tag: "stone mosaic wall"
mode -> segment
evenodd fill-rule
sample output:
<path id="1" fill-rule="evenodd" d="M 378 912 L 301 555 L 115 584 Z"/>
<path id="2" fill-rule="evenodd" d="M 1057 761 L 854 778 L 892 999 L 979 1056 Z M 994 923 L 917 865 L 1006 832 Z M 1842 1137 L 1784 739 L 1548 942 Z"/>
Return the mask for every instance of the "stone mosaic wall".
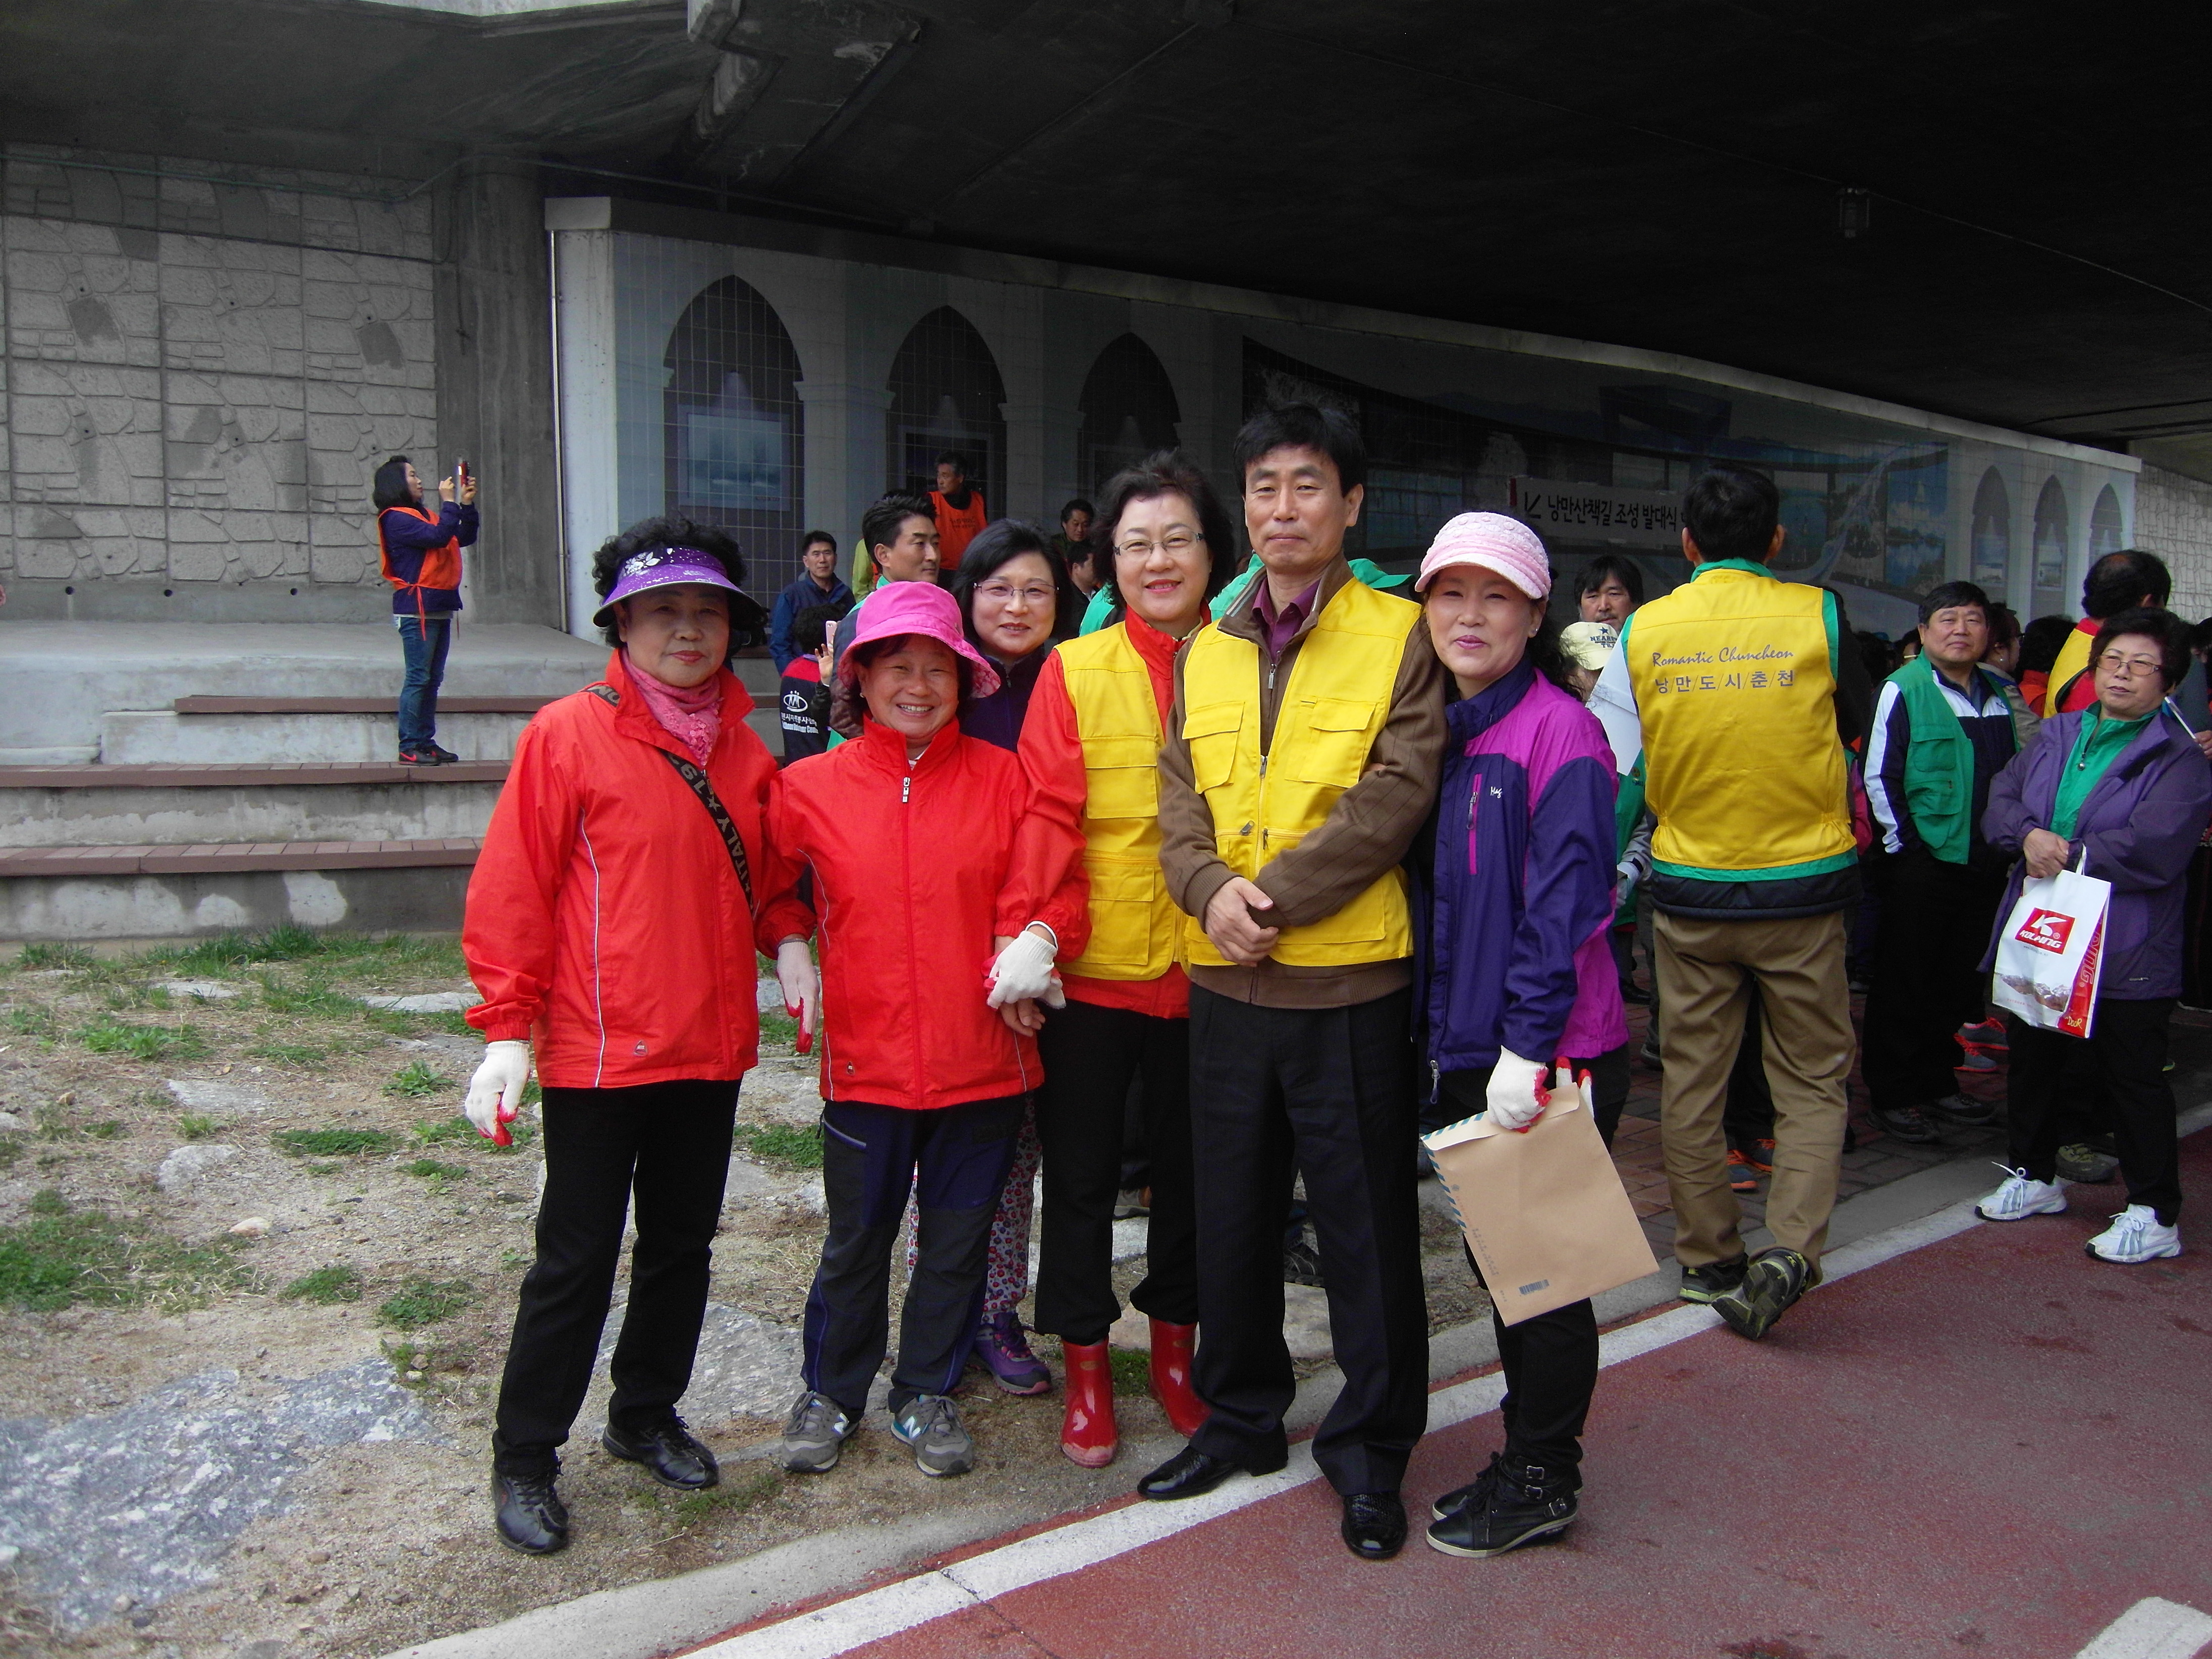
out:
<path id="1" fill-rule="evenodd" d="M 2158 554 L 2167 562 L 2173 576 L 2172 609 L 2192 622 L 2212 615 L 2212 483 L 2147 465 L 2138 478 L 2136 497 L 2136 545 Z"/>
<path id="2" fill-rule="evenodd" d="M 407 453 L 436 477 L 431 209 L 426 198 L 392 203 L 404 184 L 16 145 L 6 147 L 4 214 L 0 214 L 0 386 L 7 410 L 0 454 L 0 581 L 259 585 L 372 585 L 378 580 L 368 495 L 374 467 L 392 453 Z M 234 185 L 176 174 L 225 174 Z M 108 163 L 112 172 L 59 161 Z"/>

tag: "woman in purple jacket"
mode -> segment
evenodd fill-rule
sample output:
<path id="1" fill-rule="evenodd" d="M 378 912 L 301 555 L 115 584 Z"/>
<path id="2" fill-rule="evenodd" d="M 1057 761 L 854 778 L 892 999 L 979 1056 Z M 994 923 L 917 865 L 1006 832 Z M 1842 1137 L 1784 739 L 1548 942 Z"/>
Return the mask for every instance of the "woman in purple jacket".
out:
<path id="1" fill-rule="evenodd" d="M 2007 927 L 2027 876 L 2047 877 L 2069 866 L 2112 884 L 2104 933 L 2101 976 L 2087 1047 L 2111 1112 L 2129 1203 L 2085 1248 L 2099 1260 L 2132 1265 L 2179 1255 L 2179 1171 L 2175 1101 L 2165 1073 L 2169 1017 L 2183 987 L 2183 910 L 2190 862 L 2212 811 L 2212 770 L 2188 726 L 2166 699 L 2190 667 L 2187 626 L 2165 610 L 2131 609 L 2102 623 L 2092 666 L 2097 703 L 2044 721 L 2035 742 L 1993 780 L 1981 827 L 1989 846 L 2018 853 L 1996 926 Z M 2055 1164 L 2064 1117 L 2057 1109 L 2070 1037 L 2007 1017 L 2011 1044 L 2008 1090 L 2012 1165 L 2008 1179 L 1977 1205 L 1984 1219 L 2005 1223 L 2064 1212 L 2069 1206 Z M 1994 964 L 1995 934 L 1983 969 Z"/>
<path id="2" fill-rule="evenodd" d="M 1566 689 L 1547 607 L 1553 577 L 1543 542 L 1528 526 L 1498 514 L 1458 515 L 1438 533 L 1417 578 L 1434 647 L 1455 684 L 1431 844 L 1415 853 L 1416 883 L 1422 894 L 1419 1006 L 1434 1087 L 1422 1124 L 1430 1130 L 1485 1111 L 1506 1128 L 1524 1127 L 1539 1115 L 1555 1060 L 1626 1083 L 1627 1030 L 1609 941 L 1615 875 L 1614 761 L 1600 724 Z M 1495 1330 L 1507 1385 L 1501 1408 L 1507 1444 L 1476 1480 L 1439 1500 L 1428 1541 L 1445 1553 L 1487 1558 L 1566 1528 L 1576 1518 L 1581 1433 L 1596 1380 L 1599 1351 L 1594 1310 L 1586 1300 Z M 1626 1091 L 1607 1088 L 1598 1127 L 1609 1144 Z"/>

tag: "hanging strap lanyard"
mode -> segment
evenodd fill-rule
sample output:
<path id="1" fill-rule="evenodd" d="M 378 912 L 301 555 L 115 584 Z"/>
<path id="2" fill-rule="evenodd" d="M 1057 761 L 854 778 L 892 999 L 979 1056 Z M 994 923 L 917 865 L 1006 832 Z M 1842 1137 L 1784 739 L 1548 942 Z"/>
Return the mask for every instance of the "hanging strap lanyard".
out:
<path id="1" fill-rule="evenodd" d="M 748 856 L 737 828 L 703 769 L 684 757 L 665 749 L 659 750 L 692 793 L 699 799 L 720 836 L 750 913 L 757 909 Z M 585 689 L 612 706 L 619 707 L 620 695 L 610 685 L 597 684 Z"/>

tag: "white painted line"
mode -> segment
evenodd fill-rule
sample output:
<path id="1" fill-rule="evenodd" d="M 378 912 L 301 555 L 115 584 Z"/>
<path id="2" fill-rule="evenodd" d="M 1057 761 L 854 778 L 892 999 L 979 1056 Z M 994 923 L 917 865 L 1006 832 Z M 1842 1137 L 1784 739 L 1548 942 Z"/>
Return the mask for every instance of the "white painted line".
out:
<path id="1" fill-rule="evenodd" d="M 2212 1643 L 2212 1617 L 2189 1607 L 2155 1597 L 2139 1601 L 2079 1652 L 2075 1659 L 2192 1659 Z"/>

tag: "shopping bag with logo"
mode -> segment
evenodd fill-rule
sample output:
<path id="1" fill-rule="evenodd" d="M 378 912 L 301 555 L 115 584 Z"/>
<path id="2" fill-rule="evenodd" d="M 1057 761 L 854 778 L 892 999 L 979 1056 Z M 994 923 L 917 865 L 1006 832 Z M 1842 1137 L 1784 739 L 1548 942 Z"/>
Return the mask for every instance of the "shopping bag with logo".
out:
<path id="1" fill-rule="evenodd" d="M 1500 1318 L 1508 1326 L 1653 1273 L 1657 1265 L 1594 1121 L 1585 1079 L 1581 1088 L 1567 1079 L 1564 1066 L 1543 1113 L 1526 1132 L 1498 1130 L 1481 1114 L 1423 1136 Z"/>
<path id="2" fill-rule="evenodd" d="M 2063 870 L 2051 878 L 2026 879 L 2021 896 L 1999 934 L 1993 975 L 1992 1000 L 2036 1026 L 2087 1039 L 2091 1035 L 2100 977 L 2104 927 L 2111 891 L 2111 884 L 2074 871 Z"/>

